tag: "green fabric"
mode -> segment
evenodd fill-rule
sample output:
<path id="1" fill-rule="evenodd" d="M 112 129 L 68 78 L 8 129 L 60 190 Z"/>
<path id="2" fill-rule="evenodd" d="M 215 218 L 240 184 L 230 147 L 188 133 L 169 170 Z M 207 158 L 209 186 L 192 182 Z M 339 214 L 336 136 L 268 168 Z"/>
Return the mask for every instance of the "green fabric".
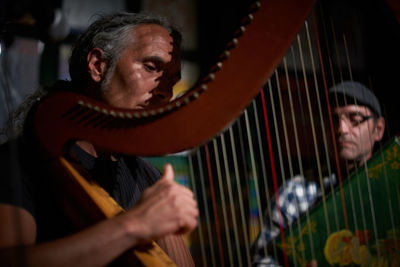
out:
<path id="1" fill-rule="evenodd" d="M 295 262 L 296 266 L 306 266 L 309 261 L 315 258 L 318 262 L 318 266 L 359 266 L 400 266 L 400 141 L 396 136 L 368 161 L 367 166 L 359 169 L 343 182 L 341 187 L 336 188 L 333 194 L 327 194 L 325 201 L 319 203 L 305 216 L 285 231 L 284 245 L 280 238 L 277 242 L 278 246 L 285 251 L 289 261 Z M 328 255 L 328 260 L 324 254 L 324 247 Z M 344 200 L 345 208 L 343 208 L 342 200 Z M 346 225 L 345 213 L 348 217 Z"/>

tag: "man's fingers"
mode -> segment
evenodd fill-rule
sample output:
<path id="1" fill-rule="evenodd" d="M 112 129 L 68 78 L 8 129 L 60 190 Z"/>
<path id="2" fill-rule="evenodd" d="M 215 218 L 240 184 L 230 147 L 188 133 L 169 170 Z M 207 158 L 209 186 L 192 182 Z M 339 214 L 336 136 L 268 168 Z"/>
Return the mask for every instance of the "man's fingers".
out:
<path id="1" fill-rule="evenodd" d="M 165 164 L 163 170 L 163 179 L 166 179 L 170 181 L 174 181 L 174 173 L 173 168 L 171 164 Z"/>

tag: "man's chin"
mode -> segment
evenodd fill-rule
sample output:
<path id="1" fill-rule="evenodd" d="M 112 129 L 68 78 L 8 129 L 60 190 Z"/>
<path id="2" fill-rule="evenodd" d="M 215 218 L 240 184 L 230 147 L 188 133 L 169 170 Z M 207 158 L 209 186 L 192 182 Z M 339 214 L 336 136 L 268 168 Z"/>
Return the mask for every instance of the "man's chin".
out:
<path id="1" fill-rule="evenodd" d="M 136 105 L 134 109 L 141 110 L 145 108 L 141 105 Z"/>
<path id="2" fill-rule="evenodd" d="M 145 109 L 149 107 L 149 103 L 147 101 L 143 103 L 137 103 L 139 104 L 135 105 L 135 109 L 141 109 L 139 110 Z"/>
<path id="3" fill-rule="evenodd" d="M 339 152 L 339 156 L 342 161 L 347 161 L 354 160 L 355 156 L 354 155 L 351 151 L 346 150 L 342 150 Z"/>
<path id="4" fill-rule="evenodd" d="M 147 102 L 143 104 L 139 104 L 135 106 L 135 109 L 156 109 L 161 107 L 162 105 L 163 107 L 163 103 L 155 102 Z"/>

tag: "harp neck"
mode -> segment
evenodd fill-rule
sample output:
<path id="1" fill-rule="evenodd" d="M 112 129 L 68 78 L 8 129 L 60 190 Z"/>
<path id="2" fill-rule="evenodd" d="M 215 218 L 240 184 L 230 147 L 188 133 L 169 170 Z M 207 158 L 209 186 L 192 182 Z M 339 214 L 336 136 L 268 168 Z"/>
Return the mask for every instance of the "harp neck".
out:
<path id="1" fill-rule="evenodd" d="M 198 86 L 181 98 L 156 110 L 135 111 L 111 108 L 101 103 L 84 96 L 72 93 L 57 93 L 44 100 L 38 108 L 35 118 L 35 126 L 40 140 L 51 155 L 61 155 L 64 144 L 70 140 L 86 140 L 96 146 L 122 153 L 141 155 L 158 155 L 178 152 L 200 145 L 224 129 L 233 119 L 237 117 L 256 95 L 276 67 L 302 25 L 310 10 L 314 1 L 308 0 L 301 1 L 260 1 L 253 12 L 244 20 L 237 37 L 233 39 L 224 52 L 226 60 L 219 62 L 213 70 L 221 69 L 200 82 Z M 235 82 L 226 85 L 234 76 Z"/>

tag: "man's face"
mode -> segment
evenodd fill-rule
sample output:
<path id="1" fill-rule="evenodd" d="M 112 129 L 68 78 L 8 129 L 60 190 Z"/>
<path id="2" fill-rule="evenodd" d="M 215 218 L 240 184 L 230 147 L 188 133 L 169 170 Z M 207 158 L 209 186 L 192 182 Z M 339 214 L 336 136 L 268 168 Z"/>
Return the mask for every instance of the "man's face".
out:
<path id="1" fill-rule="evenodd" d="M 333 112 L 333 116 L 336 138 L 336 144 L 338 149 L 338 153 L 341 160 L 355 161 L 362 163 L 371 157 L 374 143 L 382 138 L 384 126 L 383 118 L 380 118 L 375 125 L 372 113 L 368 107 L 356 105 L 348 105 L 344 106 L 334 107 Z"/>
<path id="2" fill-rule="evenodd" d="M 120 56 L 108 84 L 103 93 L 103 99 L 109 104 L 116 107 L 125 108 L 142 108 L 148 106 L 154 106 L 169 101 L 172 96 L 172 89 L 178 69 L 171 63 L 173 47 L 173 40 L 168 31 L 159 25 L 147 24 L 137 26 L 132 32 L 131 35 L 133 41 L 127 46 Z"/>

